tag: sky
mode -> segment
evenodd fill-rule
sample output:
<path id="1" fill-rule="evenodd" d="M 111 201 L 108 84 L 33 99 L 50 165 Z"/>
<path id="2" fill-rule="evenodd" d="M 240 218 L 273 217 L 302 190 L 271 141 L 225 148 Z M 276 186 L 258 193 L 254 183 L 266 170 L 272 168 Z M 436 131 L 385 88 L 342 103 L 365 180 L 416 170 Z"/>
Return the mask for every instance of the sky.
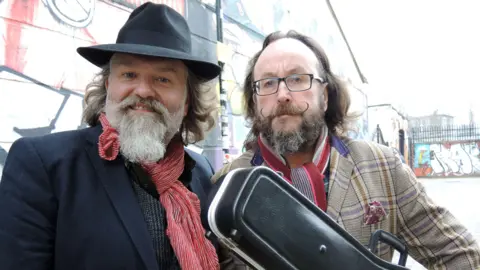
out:
<path id="1" fill-rule="evenodd" d="M 476 0 L 405 0 L 401 1 L 381 0 L 330 0 L 362 71 L 368 80 L 369 103 L 392 103 L 404 109 L 408 115 L 415 116 L 432 114 L 437 108 L 439 113 L 446 113 L 454 115 L 461 122 L 467 121 L 469 108 L 473 108 L 477 121 L 480 120 L 480 1 Z"/>

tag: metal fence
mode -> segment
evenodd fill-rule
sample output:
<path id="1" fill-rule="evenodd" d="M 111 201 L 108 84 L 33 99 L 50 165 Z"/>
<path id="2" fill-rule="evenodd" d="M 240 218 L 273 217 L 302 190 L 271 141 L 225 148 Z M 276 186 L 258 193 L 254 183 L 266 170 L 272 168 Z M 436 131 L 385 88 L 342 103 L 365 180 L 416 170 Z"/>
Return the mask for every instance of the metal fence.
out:
<path id="1" fill-rule="evenodd" d="M 412 138 L 412 142 L 416 144 L 419 143 L 430 143 L 428 144 L 450 142 L 450 143 L 457 142 L 462 142 L 469 141 L 480 140 L 480 125 L 476 124 L 471 124 L 469 125 L 453 125 L 431 126 L 426 126 L 414 127 L 410 128 L 410 137 Z"/>

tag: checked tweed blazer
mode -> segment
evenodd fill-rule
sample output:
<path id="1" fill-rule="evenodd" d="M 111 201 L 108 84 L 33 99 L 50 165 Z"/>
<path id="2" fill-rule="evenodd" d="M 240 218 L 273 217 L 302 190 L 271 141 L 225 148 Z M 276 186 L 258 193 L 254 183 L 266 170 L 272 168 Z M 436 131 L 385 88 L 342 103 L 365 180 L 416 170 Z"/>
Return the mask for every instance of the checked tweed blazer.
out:
<path id="1" fill-rule="evenodd" d="M 353 236 L 367 247 L 371 234 L 378 229 L 382 229 L 391 233 L 404 240 L 408 247 L 409 255 L 428 269 L 480 269 L 480 249 L 473 237 L 461 223 L 446 209 L 435 204 L 427 195 L 424 188 L 417 180 L 410 168 L 402 162 L 397 152 L 390 148 L 370 142 L 331 136 L 331 142 L 330 173 L 327 214 L 335 220 Z M 254 152 L 248 151 L 230 163 L 226 165 L 212 177 L 212 182 L 216 182 L 221 176 L 236 168 L 250 167 Z M 380 202 L 386 213 L 375 223 L 366 225 L 365 218 L 370 202 Z M 385 244 L 379 244 L 379 257 L 391 262 L 393 250 Z M 246 269 L 248 268 L 232 256 L 228 266 L 224 265 L 223 269 Z"/>

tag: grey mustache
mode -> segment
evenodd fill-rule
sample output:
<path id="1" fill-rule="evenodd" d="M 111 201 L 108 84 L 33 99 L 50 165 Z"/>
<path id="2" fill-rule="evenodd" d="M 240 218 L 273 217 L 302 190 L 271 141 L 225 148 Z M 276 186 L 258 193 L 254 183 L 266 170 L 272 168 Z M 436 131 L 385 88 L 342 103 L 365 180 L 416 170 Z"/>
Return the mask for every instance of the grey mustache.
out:
<path id="1" fill-rule="evenodd" d="M 306 108 L 302 110 L 299 107 L 291 105 L 281 106 L 280 106 L 275 109 L 275 113 L 269 116 L 268 117 L 263 115 L 263 107 L 260 111 L 260 113 L 262 117 L 272 119 L 279 116 L 284 115 L 300 115 L 306 112 L 309 108 L 309 103 L 305 102 L 306 106 Z"/>

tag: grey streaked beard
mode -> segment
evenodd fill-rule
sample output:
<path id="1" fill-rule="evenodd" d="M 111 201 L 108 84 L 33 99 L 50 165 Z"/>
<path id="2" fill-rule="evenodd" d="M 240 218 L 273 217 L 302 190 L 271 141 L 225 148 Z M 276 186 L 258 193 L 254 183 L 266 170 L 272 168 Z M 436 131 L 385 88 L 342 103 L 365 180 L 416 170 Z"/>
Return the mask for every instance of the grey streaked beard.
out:
<path id="1" fill-rule="evenodd" d="M 129 161 L 135 163 L 148 163 L 155 162 L 163 158 L 165 154 L 166 148 L 164 141 L 167 129 L 164 123 L 158 121 L 153 117 L 137 117 L 133 118 L 125 115 L 120 122 L 118 130 L 120 145 L 120 150 L 123 156 Z"/>
<path id="2" fill-rule="evenodd" d="M 273 131 L 270 127 L 265 133 L 264 131 L 264 136 L 267 142 L 277 154 L 282 155 L 286 154 L 299 152 L 303 152 L 307 150 L 312 147 L 314 147 L 322 131 L 323 121 L 321 122 L 316 121 L 310 122 L 304 120 L 298 130 L 288 132 L 278 131 Z"/>
<path id="3" fill-rule="evenodd" d="M 167 146 L 172 138 L 179 130 L 183 120 L 184 104 L 176 112 L 171 113 L 158 101 L 146 99 L 142 99 L 136 96 L 131 96 L 116 104 L 107 98 L 105 110 L 107 118 L 112 126 L 116 129 L 119 135 L 120 151 L 124 158 L 133 163 L 147 163 L 156 162 L 160 160 L 164 157 Z M 130 107 L 139 101 L 153 109 L 154 113 L 148 114 L 132 115 L 129 111 Z"/>

